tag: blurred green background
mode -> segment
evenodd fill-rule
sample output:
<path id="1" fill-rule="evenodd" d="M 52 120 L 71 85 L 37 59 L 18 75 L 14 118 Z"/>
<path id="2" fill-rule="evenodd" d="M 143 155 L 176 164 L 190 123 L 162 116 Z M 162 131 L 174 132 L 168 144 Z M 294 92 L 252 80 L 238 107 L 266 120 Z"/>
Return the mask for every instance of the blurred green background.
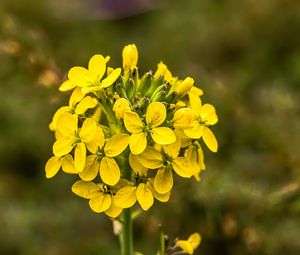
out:
<path id="1" fill-rule="evenodd" d="M 60 173 L 53 179 L 47 181 L 44 175 L 44 164 L 51 155 L 51 148 L 54 138 L 47 126 L 57 108 L 67 103 L 68 95 L 56 91 L 69 68 L 76 65 L 85 65 L 93 54 L 111 55 L 113 66 L 121 65 L 121 52 L 124 45 L 135 42 L 139 49 L 139 65 L 141 71 L 155 70 L 158 62 L 162 59 L 175 75 L 194 77 L 198 86 L 204 90 L 203 102 L 212 102 L 216 106 L 220 121 L 213 129 L 219 141 L 220 149 L 216 155 L 205 149 L 207 170 L 202 174 L 202 182 L 178 181 L 169 204 L 158 204 L 135 221 L 135 250 L 154 255 L 158 245 L 159 223 L 163 223 L 163 227 L 172 239 L 179 237 L 184 238 L 194 231 L 199 231 L 203 237 L 203 242 L 195 254 L 212 255 L 216 254 L 229 255 L 245 254 L 300 255 L 300 99 L 300 2 L 296 0 L 201 0 L 186 1 L 178 0 L 80 0 L 27 0 L 1 0 L 0 7 L 0 244 L 0 254 L 11 255 L 37 255 L 118 254 L 118 241 L 112 230 L 112 223 L 102 214 L 95 214 L 88 207 L 87 202 L 71 193 L 70 188 L 76 177 Z"/>

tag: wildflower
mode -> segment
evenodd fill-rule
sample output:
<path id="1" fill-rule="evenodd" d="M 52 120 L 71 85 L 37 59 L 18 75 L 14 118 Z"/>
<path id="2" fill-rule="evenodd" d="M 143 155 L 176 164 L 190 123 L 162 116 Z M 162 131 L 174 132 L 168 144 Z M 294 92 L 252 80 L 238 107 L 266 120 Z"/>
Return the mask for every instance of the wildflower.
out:
<path id="1" fill-rule="evenodd" d="M 176 246 L 182 249 L 183 252 L 187 254 L 194 254 L 194 252 L 200 244 L 201 242 L 201 235 L 198 233 L 194 233 L 190 235 L 187 240 L 177 240 L 176 242 Z"/>
<path id="2" fill-rule="evenodd" d="M 147 107 L 146 118 L 146 124 L 145 126 L 138 114 L 135 112 L 125 112 L 124 117 L 124 123 L 126 128 L 131 134 L 129 142 L 130 149 L 133 154 L 138 154 L 142 153 L 145 149 L 147 145 L 147 135 L 149 132 L 154 142 L 164 145 L 173 143 L 176 141 L 176 137 L 174 133 L 170 128 L 166 127 L 158 127 L 166 120 L 166 108 L 162 103 L 158 102 L 153 102 Z"/>
<path id="3" fill-rule="evenodd" d="M 74 156 L 74 164 L 77 171 L 82 172 L 85 166 L 86 154 L 86 143 L 91 141 L 94 138 L 96 130 L 96 123 L 92 118 L 88 118 L 84 121 L 80 130 L 78 128 L 78 119 L 77 115 L 73 115 L 68 113 L 64 113 L 58 118 L 56 130 L 57 130 L 57 135 L 58 139 L 53 146 L 53 152 L 55 156 L 60 157 L 69 154 L 75 147 Z"/>
<path id="4" fill-rule="evenodd" d="M 51 178 L 55 176 L 57 174 L 61 167 L 62 167 L 62 169 L 65 173 L 74 174 L 78 173 L 74 166 L 73 157 L 72 155 L 68 154 L 66 156 L 60 157 L 52 156 L 47 162 L 45 168 L 46 176 L 47 178 Z"/>
<path id="5" fill-rule="evenodd" d="M 125 46 L 122 53 L 123 62 L 123 66 L 124 70 L 128 70 L 132 71 L 137 67 L 138 57 L 138 52 L 135 44 L 130 44 L 126 46 Z"/>
<path id="6" fill-rule="evenodd" d="M 210 130 L 209 126 L 216 124 L 218 120 L 215 110 L 214 106 L 210 104 L 206 104 L 202 105 L 200 98 L 194 94 L 189 95 L 190 100 L 190 104 L 195 116 L 195 120 L 190 124 L 189 128 L 185 129 L 184 132 L 187 136 L 194 139 L 198 139 L 202 137 L 204 141 L 207 146 L 211 151 L 216 152 L 218 148 L 218 144 L 216 139 L 212 131 Z"/>
<path id="7" fill-rule="evenodd" d="M 75 84 L 82 88 L 82 92 L 85 94 L 90 92 L 94 92 L 111 86 L 118 78 L 120 76 L 121 70 L 120 68 L 117 68 L 110 73 L 106 78 L 102 80 L 106 70 L 106 65 L 107 61 L 102 55 L 98 54 L 93 56 L 90 60 L 88 65 L 88 69 L 78 66 L 71 68 L 68 73 L 68 77 L 71 83 Z"/>

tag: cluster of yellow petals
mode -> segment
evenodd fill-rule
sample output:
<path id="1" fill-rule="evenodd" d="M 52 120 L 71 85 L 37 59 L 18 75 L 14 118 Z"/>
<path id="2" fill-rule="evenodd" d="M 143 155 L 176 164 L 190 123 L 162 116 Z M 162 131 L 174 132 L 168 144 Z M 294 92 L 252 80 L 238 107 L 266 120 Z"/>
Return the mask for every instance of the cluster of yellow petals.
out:
<path id="1" fill-rule="evenodd" d="M 113 218 L 118 217 L 124 208 L 129 208 L 138 203 L 143 210 L 147 210 L 154 204 L 155 200 L 165 202 L 169 200 L 174 183 L 174 174 L 187 179 L 191 178 L 200 179 L 200 174 L 205 168 L 202 146 L 203 141 L 211 151 L 216 152 L 219 146 L 211 128 L 218 120 L 214 106 L 210 104 L 202 104 L 200 97 L 204 92 L 195 86 L 192 78 L 188 77 L 183 80 L 173 76 L 164 63 L 160 62 L 155 73 L 149 72 L 140 77 L 137 66 L 138 58 L 137 48 L 133 43 L 123 48 L 123 68 L 112 68 L 107 65 L 110 58 L 98 54 L 93 56 L 88 63 L 88 68 L 82 67 L 72 67 L 68 73 L 68 78 L 58 89 L 63 92 L 72 91 L 68 105 L 60 108 L 55 113 L 49 126 L 50 130 L 54 131 L 56 140 L 53 145 L 53 155 L 46 164 L 46 177 L 51 178 L 56 175 L 61 168 L 65 173 L 78 175 L 79 179 L 72 187 L 72 191 L 79 196 L 89 200 L 90 208 L 95 212 L 99 213 L 103 212 Z M 188 241 L 186 243 L 178 241 L 177 245 L 189 253 L 194 242 Z M 128 168 L 130 173 L 128 177 Z"/>

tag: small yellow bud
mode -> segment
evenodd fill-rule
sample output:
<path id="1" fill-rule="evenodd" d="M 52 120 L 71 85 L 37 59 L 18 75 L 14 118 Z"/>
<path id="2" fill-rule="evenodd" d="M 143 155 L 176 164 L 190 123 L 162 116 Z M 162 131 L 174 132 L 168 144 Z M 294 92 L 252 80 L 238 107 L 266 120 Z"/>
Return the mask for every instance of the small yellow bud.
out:
<path id="1" fill-rule="evenodd" d="M 164 76 L 164 80 L 168 82 L 171 82 L 173 79 L 172 73 L 171 73 L 166 65 L 161 61 L 157 66 L 157 71 L 155 72 L 154 77 L 157 78 L 160 76 Z"/>
<path id="2" fill-rule="evenodd" d="M 123 64 L 123 68 L 126 70 L 132 70 L 135 68 L 136 68 L 138 60 L 138 53 L 137 48 L 135 44 L 130 44 L 126 46 L 125 46 L 122 52 Z"/>
<path id="3" fill-rule="evenodd" d="M 175 89 L 175 91 L 176 91 L 178 95 L 182 96 L 186 94 L 193 86 L 194 82 L 194 79 L 193 79 L 189 77 L 188 77 L 180 83 Z"/>

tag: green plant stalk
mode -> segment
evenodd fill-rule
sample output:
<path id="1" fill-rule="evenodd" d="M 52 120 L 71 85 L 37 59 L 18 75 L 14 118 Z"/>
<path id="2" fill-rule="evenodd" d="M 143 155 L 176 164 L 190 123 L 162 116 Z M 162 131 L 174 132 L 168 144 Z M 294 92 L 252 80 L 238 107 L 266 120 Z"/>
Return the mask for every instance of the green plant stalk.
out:
<path id="1" fill-rule="evenodd" d="M 165 238 L 163 230 L 161 230 L 160 237 L 160 255 L 165 255 Z"/>
<path id="2" fill-rule="evenodd" d="M 122 230 L 120 235 L 121 251 L 121 255 L 133 255 L 134 250 L 133 247 L 133 228 L 132 223 L 131 208 L 127 208 L 129 209 L 124 209 L 122 215 L 121 220 L 122 218 Z M 131 181 L 131 168 L 129 164 L 128 160 L 125 160 L 124 165 L 124 176 L 127 180 Z M 128 152 L 128 148 L 125 153 L 125 158 L 128 158 L 129 150 Z"/>

